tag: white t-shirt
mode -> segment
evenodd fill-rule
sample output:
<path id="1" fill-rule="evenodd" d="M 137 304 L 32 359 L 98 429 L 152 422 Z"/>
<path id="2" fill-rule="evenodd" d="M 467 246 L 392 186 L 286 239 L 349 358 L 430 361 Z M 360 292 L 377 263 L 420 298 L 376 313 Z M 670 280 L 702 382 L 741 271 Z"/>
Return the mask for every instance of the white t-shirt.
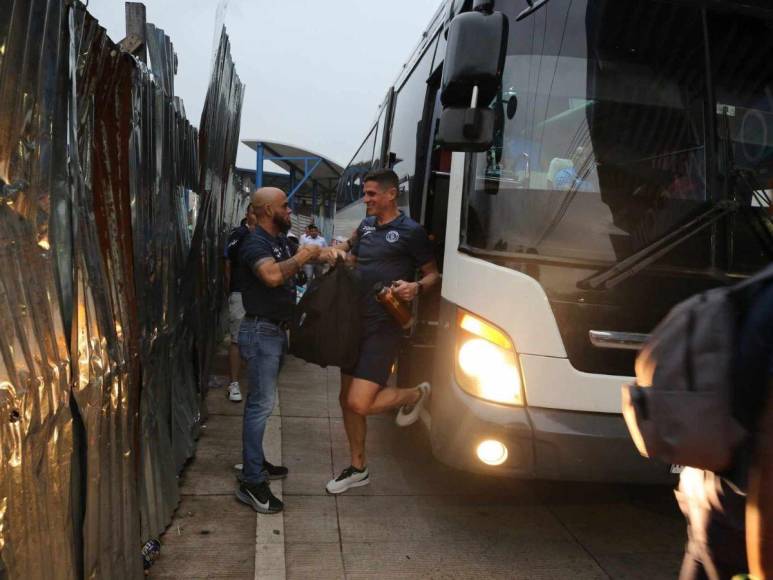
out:
<path id="1" fill-rule="evenodd" d="M 301 245 L 315 245 L 321 247 L 327 247 L 327 242 L 323 236 L 319 235 L 315 238 L 313 238 L 304 234 L 301 236 L 300 241 Z"/>

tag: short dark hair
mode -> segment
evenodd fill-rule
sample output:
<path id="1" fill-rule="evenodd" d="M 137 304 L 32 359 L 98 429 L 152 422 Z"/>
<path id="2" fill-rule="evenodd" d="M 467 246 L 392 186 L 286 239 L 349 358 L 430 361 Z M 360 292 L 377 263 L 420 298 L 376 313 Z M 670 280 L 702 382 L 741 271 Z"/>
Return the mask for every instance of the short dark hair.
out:
<path id="1" fill-rule="evenodd" d="M 318 230 L 319 229 L 317 225 L 313 223 L 312 223 L 307 226 L 307 229 L 310 229 L 308 230 L 314 229 Z"/>
<path id="2" fill-rule="evenodd" d="M 393 170 L 381 168 L 383 169 L 376 169 L 369 172 L 365 175 L 362 181 L 364 183 L 368 181 L 376 181 L 382 189 L 394 188 L 399 191 L 399 180 L 397 175 Z"/>

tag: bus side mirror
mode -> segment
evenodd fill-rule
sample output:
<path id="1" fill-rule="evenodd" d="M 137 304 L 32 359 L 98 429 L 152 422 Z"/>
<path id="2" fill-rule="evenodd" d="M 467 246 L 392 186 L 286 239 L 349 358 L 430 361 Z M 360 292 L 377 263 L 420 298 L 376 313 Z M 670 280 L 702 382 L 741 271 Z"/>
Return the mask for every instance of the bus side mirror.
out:
<path id="1" fill-rule="evenodd" d="M 487 151 L 493 143 L 495 119 L 495 112 L 489 109 L 473 108 L 445 108 L 441 114 L 437 138 L 440 148 L 454 151 L 475 152 Z"/>
<path id="2" fill-rule="evenodd" d="M 508 20 L 500 11 L 488 14 L 480 11 L 458 14 L 450 23 L 441 87 L 441 102 L 443 106 L 437 137 L 441 149 L 478 152 L 487 150 L 493 144 L 495 127 L 495 113 L 487 106 L 500 90 L 506 53 L 508 33 Z"/>

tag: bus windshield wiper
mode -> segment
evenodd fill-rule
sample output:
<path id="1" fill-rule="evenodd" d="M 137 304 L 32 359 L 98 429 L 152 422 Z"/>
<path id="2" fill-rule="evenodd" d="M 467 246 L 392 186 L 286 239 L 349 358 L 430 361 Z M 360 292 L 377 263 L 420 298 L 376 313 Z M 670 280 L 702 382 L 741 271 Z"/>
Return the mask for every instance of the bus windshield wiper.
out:
<path id="1" fill-rule="evenodd" d="M 549 0 L 526 0 L 528 7 L 518 14 L 515 21 L 520 21 L 527 17 L 536 11 L 541 8 L 549 2 Z"/>
<path id="2" fill-rule="evenodd" d="M 631 277 L 669 252 L 677 246 L 731 213 L 740 213 L 748 222 L 766 253 L 773 259 L 773 226 L 771 220 L 757 215 L 738 200 L 745 199 L 754 199 L 762 206 L 770 203 L 767 193 L 759 190 L 754 186 L 746 171 L 736 165 L 731 144 L 729 124 L 727 114 L 723 112 L 723 118 L 726 137 L 723 141 L 725 146 L 725 160 L 728 166 L 733 185 L 728 193 L 730 198 L 715 203 L 691 220 L 659 239 L 635 252 L 630 256 L 615 264 L 610 268 L 577 283 L 579 288 L 603 290 L 612 288 Z M 737 190 L 739 186 L 746 188 L 745 192 Z"/>
<path id="3" fill-rule="evenodd" d="M 710 226 L 729 214 L 738 211 L 740 204 L 734 200 L 724 200 L 712 205 L 694 218 L 685 223 L 673 231 L 640 249 L 628 257 L 616 263 L 610 268 L 579 282 L 578 287 L 585 289 L 604 290 L 612 288 L 639 272 L 699 232 Z"/>

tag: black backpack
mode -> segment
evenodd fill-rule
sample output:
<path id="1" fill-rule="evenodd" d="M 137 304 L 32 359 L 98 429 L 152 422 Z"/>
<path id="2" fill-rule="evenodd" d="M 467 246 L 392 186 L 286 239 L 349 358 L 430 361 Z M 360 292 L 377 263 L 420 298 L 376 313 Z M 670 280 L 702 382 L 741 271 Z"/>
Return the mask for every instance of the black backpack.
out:
<path id="1" fill-rule="evenodd" d="M 669 463 L 720 472 L 731 467 L 736 449 L 748 435 L 747 426 L 742 424 L 733 414 L 733 394 L 737 387 L 733 364 L 739 319 L 743 308 L 742 294 L 773 280 L 773 264 L 755 275 L 731 287 L 716 288 L 695 296 L 677 305 L 655 329 L 636 360 L 636 384 L 623 386 L 622 408 L 624 417 L 635 444 L 642 455 Z"/>
<path id="2" fill-rule="evenodd" d="M 358 357 L 361 318 L 359 290 L 357 280 L 353 271 L 342 264 L 338 264 L 327 272 L 311 281 L 307 290 L 297 306 L 290 330 L 290 353 L 308 362 L 325 367 L 329 365 L 344 368 L 351 368 L 356 364 Z"/>

